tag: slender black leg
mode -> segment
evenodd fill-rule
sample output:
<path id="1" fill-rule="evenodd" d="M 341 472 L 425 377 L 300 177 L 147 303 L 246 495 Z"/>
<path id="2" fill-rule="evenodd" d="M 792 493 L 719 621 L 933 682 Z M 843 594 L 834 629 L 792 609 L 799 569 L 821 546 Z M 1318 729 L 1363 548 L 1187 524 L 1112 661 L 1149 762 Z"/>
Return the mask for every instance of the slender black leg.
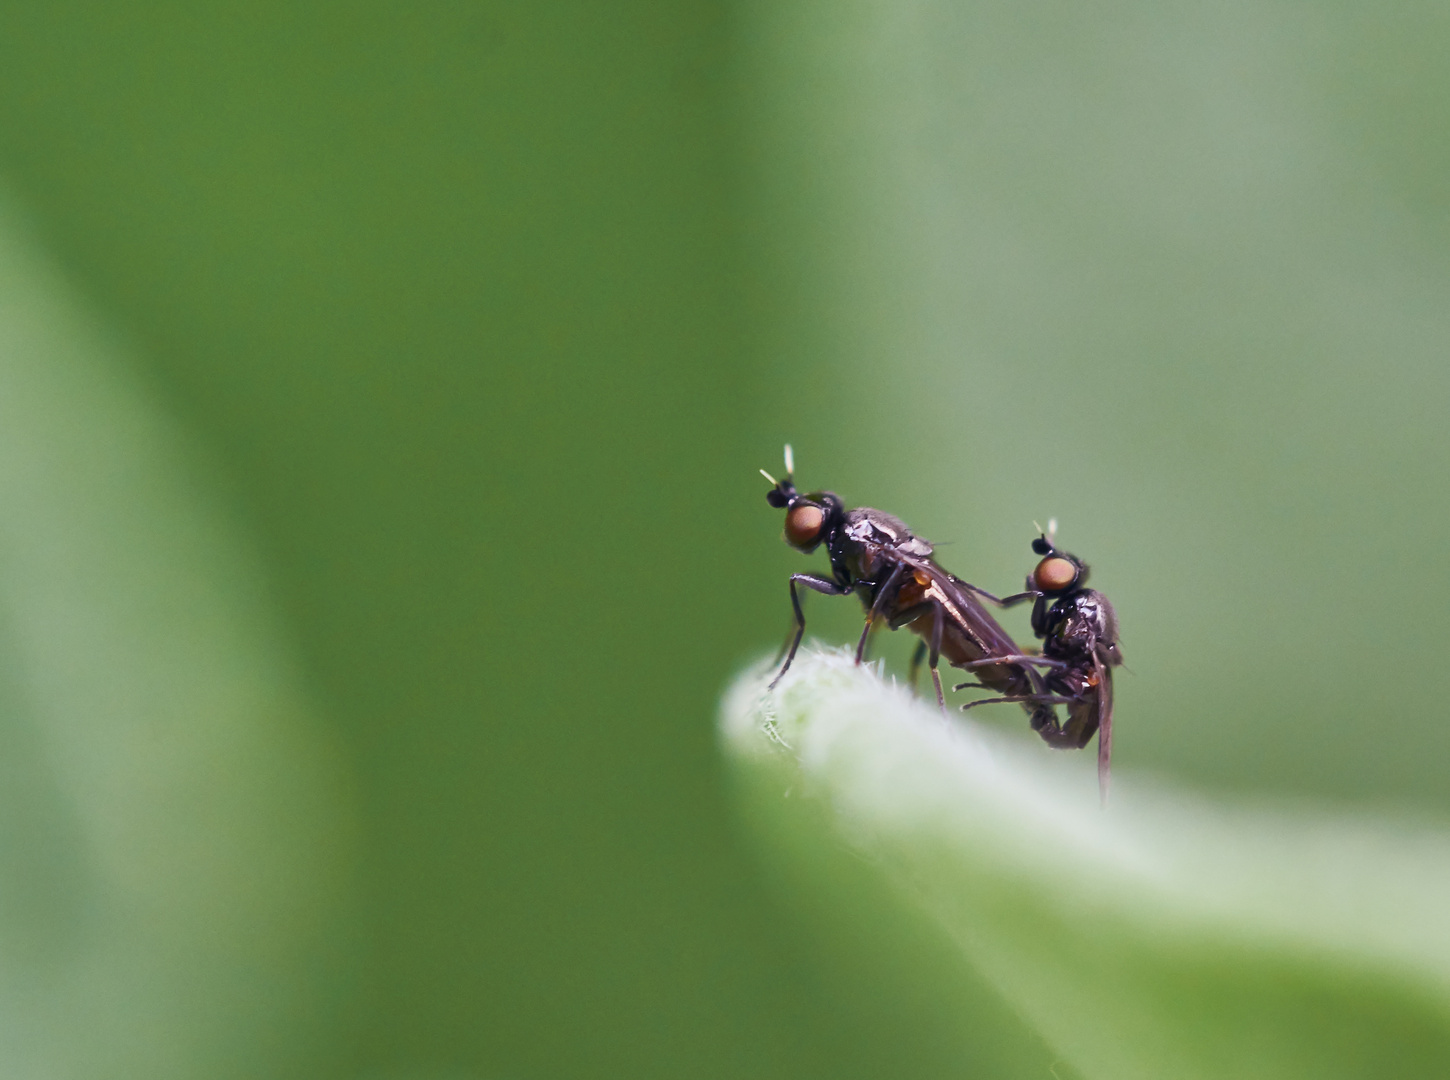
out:
<path id="1" fill-rule="evenodd" d="M 994 605 L 1005 608 L 1009 608 L 1033 598 L 1039 594 L 1034 590 L 1010 595 L 1006 597 L 999 597 L 973 584 L 955 579 L 961 585 Z"/>
<path id="2" fill-rule="evenodd" d="M 930 648 L 930 669 L 940 705 L 945 712 L 944 696 L 938 668 L 945 616 L 943 607 L 936 601 L 926 601 L 896 613 L 889 621 L 890 628 L 894 630 L 915 621 L 923 615 L 933 614 L 931 641 L 920 641 L 914 653 L 909 671 L 911 683 L 914 691 L 923 655 Z"/>
<path id="3" fill-rule="evenodd" d="M 1010 695 L 998 697 L 978 699 L 964 704 L 959 707 L 964 711 L 984 704 L 1001 703 L 1031 703 L 1048 705 L 1071 704 L 1077 699 L 1063 697 L 1040 695 Z"/>
<path id="4" fill-rule="evenodd" d="M 929 614 L 936 605 L 935 601 L 923 601 L 923 602 L 897 612 L 890 619 L 888 625 L 893 631 L 913 622 L 923 615 Z"/>
<path id="5" fill-rule="evenodd" d="M 860 665 L 862 662 L 868 642 L 870 636 L 874 626 L 872 615 L 868 613 L 858 644 L 855 654 L 855 664 Z"/>
<path id="6" fill-rule="evenodd" d="M 884 582 L 878 587 L 871 607 L 866 616 L 866 622 L 855 655 L 855 664 L 860 665 L 863 659 L 869 636 L 877 618 L 885 604 L 885 600 L 893 591 L 904 569 L 905 564 L 899 562 L 892 570 Z"/>
<path id="7" fill-rule="evenodd" d="M 795 633 L 795 623 L 793 618 L 791 627 L 788 630 L 772 662 L 772 666 L 778 665 L 782 660 L 791 644 Z"/>
<path id="8" fill-rule="evenodd" d="M 1036 590 L 1032 590 L 1010 595 L 999 599 L 988 597 L 989 599 L 993 599 L 998 605 L 1004 608 L 1010 608 L 1035 598 L 1040 595 Z"/>
<path id="9" fill-rule="evenodd" d="M 796 622 L 796 628 L 784 662 L 780 670 L 768 686 L 768 690 L 774 689 L 791 664 L 802 639 L 805 627 L 805 619 L 796 586 L 797 581 L 816 591 L 829 595 L 846 595 L 851 591 L 849 587 L 844 587 L 833 580 L 811 574 L 800 573 L 791 575 L 789 582 L 790 595 Z"/>
<path id="10" fill-rule="evenodd" d="M 934 615 L 929 653 L 929 666 L 940 709 L 946 715 L 945 702 L 941 679 L 938 667 L 943 633 L 944 619 L 944 610 L 940 604 L 936 604 Z"/>
<path id="11" fill-rule="evenodd" d="M 1025 664 L 1034 664 L 1057 669 L 1063 669 L 1070 666 L 1065 662 L 1033 654 L 1004 654 L 999 656 L 986 657 L 979 660 L 959 663 L 952 666 L 964 669 L 969 669 L 994 665 L 1000 663 L 1013 662 Z"/>
<path id="12" fill-rule="evenodd" d="M 917 643 L 913 653 L 909 668 L 909 680 L 914 694 L 915 693 L 920 666 L 927 653 L 927 643 L 924 639 Z"/>
<path id="13" fill-rule="evenodd" d="M 976 593 L 991 603 L 1004 608 L 1009 608 L 1042 595 L 1035 587 L 1032 577 L 1030 575 L 1025 582 L 1025 591 L 1000 598 L 973 584 L 956 579 L 959 584 Z"/>

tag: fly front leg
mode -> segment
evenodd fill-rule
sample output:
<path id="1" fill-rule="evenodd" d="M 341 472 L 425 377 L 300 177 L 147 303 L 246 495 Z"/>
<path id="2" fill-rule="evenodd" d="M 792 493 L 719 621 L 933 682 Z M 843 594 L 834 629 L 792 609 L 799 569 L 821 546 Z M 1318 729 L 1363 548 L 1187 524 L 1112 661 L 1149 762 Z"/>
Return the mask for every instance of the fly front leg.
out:
<path id="1" fill-rule="evenodd" d="M 1002 608 L 1010 608 L 1042 595 L 1029 575 L 1024 586 L 1025 591 L 1003 597 L 998 597 L 974 584 L 954 578 L 957 583 L 991 603 Z"/>
<path id="2" fill-rule="evenodd" d="M 1002 598 L 998 603 L 1004 608 L 1010 608 L 1030 600 L 1038 600 L 1043 598 L 1043 594 L 1037 587 L 1032 575 L 1028 575 L 1024 584 L 1024 591 Z"/>
<path id="3" fill-rule="evenodd" d="M 850 586 L 843 586 L 833 580 L 817 575 L 805 573 L 791 574 L 789 581 L 789 589 L 796 622 L 796 628 L 784 662 L 780 670 L 768 686 L 767 690 L 773 690 L 790 666 L 802 639 L 805 627 L 805 619 L 796 586 L 798 582 L 820 593 L 837 596 L 850 594 Z"/>
<path id="4" fill-rule="evenodd" d="M 1040 594 L 1034 590 L 1022 592 L 998 599 L 987 597 L 1001 607 L 1006 608 L 1011 608 L 1027 601 L 1035 599 Z"/>
<path id="5" fill-rule="evenodd" d="M 876 590 L 875 596 L 866 616 L 866 620 L 855 655 L 855 664 L 860 665 L 863 659 L 869 636 L 877 618 L 885 605 L 885 600 L 892 592 L 900 578 L 904 569 L 904 564 L 898 563 L 892 570 L 886 579 Z"/>
<path id="6" fill-rule="evenodd" d="M 957 583 L 991 603 L 1001 608 L 1009 608 L 1033 598 L 1039 594 L 1035 590 L 1011 595 L 1004 597 L 999 597 L 974 584 L 956 579 Z"/>

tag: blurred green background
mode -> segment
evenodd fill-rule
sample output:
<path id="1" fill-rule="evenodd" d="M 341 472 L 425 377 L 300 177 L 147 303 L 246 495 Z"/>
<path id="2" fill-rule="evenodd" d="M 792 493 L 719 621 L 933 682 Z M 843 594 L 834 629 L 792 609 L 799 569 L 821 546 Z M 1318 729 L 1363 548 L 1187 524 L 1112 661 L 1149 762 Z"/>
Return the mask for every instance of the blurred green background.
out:
<path id="1" fill-rule="evenodd" d="M 297 1031 L 241 1040 L 223 1024 L 186 1049 L 134 1030 L 114 1075 L 237 1075 L 847 1077 L 1045 1074 L 1041 1047 L 915 931 L 847 917 L 840 933 L 808 928 L 737 839 L 713 728 L 719 688 L 786 629 L 788 552 L 756 471 L 794 442 L 801 482 L 903 515 L 961 576 L 1004 591 L 1029 569 L 1032 521 L 1058 517 L 1062 543 L 1092 562 L 1124 625 L 1116 760 L 1203 786 L 1445 813 L 1450 732 L 1435 678 L 1443 637 L 1450 320 L 1450 16 L 1432 4 L 1021 5 L 941 2 L 549 5 L 89 5 L 60 2 L 0 13 L 0 179 L 78 312 L 103 328 L 147 412 L 179 435 L 170 460 L 256 566 L 269 648 L 286 657 L 327 746 L 315 815 L 341 819 L 329 923 L 342 936 L 307 965 L 312 1016 Z M 25 1068 L 71 1076 L 47 1055 L 97 1018 L 60 993 L 53 1034 L 30 1039 Z M 843 641 L 860 625 L 852 604 L 816 598 L 812 629 Z M 18 932 L 3 940 L 18 1001 L 35 979 Z M 63 843 L 16 798 L 17 834 Z M 171 989 L 205 997 L 222 976 L 200 966 Z M 218 839 L 199 875 L 254 857 Z M 20 700 L 11 727 L 45 733 L 47 710 Z M 27 873 L 19 843 L 0 847 L 0 875 Z"/>

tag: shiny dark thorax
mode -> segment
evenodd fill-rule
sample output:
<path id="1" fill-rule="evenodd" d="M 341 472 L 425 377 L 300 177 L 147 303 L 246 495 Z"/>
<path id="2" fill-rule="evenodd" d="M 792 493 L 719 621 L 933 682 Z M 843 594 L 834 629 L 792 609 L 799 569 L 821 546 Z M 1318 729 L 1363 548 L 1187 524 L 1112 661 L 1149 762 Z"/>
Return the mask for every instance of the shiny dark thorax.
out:
<path id="1" fill-rule="evenodd" d="M 1121 663 L 1117 646 L 1117 620 L 1112 606 L 1102 594 L 1093 589 L 1083 589 L 1055 600 L 1044 618 L 1043 654 L 1052 658 L 1068 660 L 1099 652 L 1104 663 L 1114 666 Z"/>
<path id="2" fill-rule="evenodd" d="M 924 539 L 914 536 L 904 522 L 893 516 L 871 508 L 860 508 L 844 512 L 837 535 L 827 542 L 833 568 L 839 580 L 854 582 L 858 591 L 871 592 L 883 568 L 903 557 L 930 559 L 933 552 L 932 545 Z"/>
<path id="3" fill-rule="evenodd" d="M 790 577 L 790 592 L 797 625 L 776 681 L 789 669 L 805 627 L 797 584 L 830 595 L 857 594 L 866 610 L 866 622 L 855 654 L 858 662 L 863 658 L 871 628 L 883 623 L 893 630 L 906 626 L 923 639 L 912 670 L 926 650 L 939 702 L 944 706 L 937 661 L 944 655 L 950 665 L 969 668 L 983 683 L 1005 694 L 1030 695 L 1042 681 L 1035 671 L 1012 659 L 992 664 L 994 657 L 1016 657 L 1021 650 L 978 601 L 976 588 L 950 574 L 934 561 L 932 545 L 892 515 L 870 508 L 846 509 L 838 496 L 830 492 L 798 493 L 789 476 L 767 493 L 770 505 L 786 509 L 786 540 L 806 554 L 824 544 L 831 562 L 831 578 L 801 572 Z"/>

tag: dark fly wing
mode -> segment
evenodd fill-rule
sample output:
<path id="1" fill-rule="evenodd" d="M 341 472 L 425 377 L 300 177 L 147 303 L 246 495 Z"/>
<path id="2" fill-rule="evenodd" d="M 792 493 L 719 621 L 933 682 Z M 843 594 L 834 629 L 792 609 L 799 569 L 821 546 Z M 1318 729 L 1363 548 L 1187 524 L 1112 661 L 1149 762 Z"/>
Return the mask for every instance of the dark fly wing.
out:
<path id="1" fill-rule="evenodd" d="M 1022 650 L 988 612 L 965 582 L 946 571 L 930 559 L 906 558 L 907 564 L 926 573 L 948 600 L 951 607 L 955 609 L 961 629 L 981 647 L 984 656 L 997 656 L 1019 654 Z M 950 609 L 947 617 L 954 617 Z"/>
<path id="2" fill-rule="evenodd" d="M 1095 673 L 1097 677 L 1098 737 L 1098 773 L 1101 801 L 1106 805 L 1110 780 L 1110 765 L 1112 738 L 1113 688 L 1111 668 L 1104 665 L 1101 659 L 1094 653 L 1093 660 Z"/>

